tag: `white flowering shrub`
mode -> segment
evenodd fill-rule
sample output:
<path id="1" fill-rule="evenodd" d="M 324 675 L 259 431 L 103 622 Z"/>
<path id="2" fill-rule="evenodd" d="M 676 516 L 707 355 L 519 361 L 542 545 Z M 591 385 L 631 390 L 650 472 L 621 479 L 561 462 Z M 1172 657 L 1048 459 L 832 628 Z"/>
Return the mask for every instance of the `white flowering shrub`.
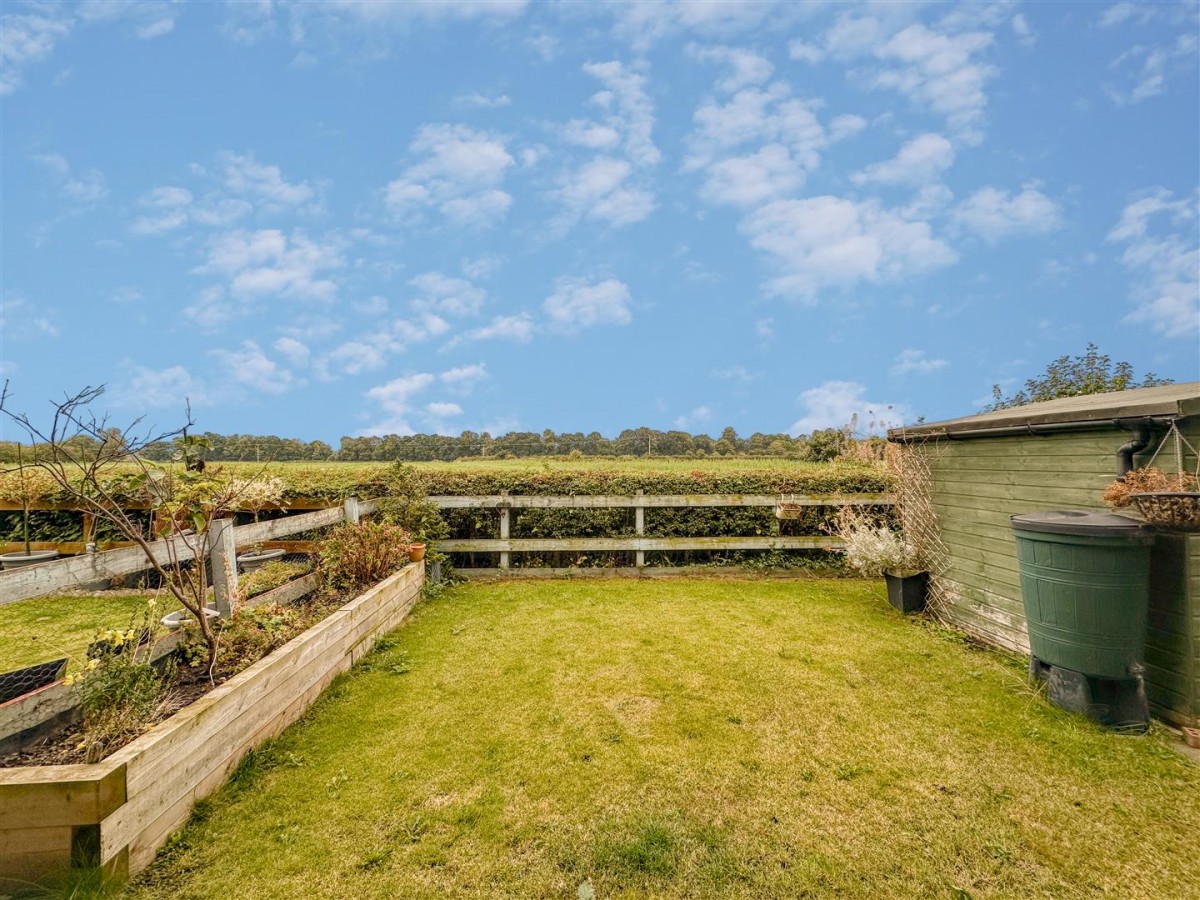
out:
<path id="1" fill-rule="evenodd" d="M 902 534 L 882 524 L 868 512 L 851 506 L 841 508 L 835 522 L 835 530 L 845 543 L 843 549 L 850 566 L 862 575 L 878 577 L 886 571 L 909 574 L 921 570 L 921 563 L 916 548 L 906 541 Z"/>

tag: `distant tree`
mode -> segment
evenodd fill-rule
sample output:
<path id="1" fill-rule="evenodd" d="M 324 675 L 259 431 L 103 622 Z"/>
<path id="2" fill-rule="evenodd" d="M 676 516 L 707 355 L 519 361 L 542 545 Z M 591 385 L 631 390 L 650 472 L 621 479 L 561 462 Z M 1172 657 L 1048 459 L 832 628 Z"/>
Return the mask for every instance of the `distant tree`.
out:
<path id="1" fill-rule="evenodd" d="M 1094 343 L 1088 342 L 1085 355 L 1073 357 L 1064 355 L 1050 363 L 1043 374 L 1026 381 L 1024 388 L 1010 397 L 1004 397 L 1000 385 L 993 385 L 993 403 L 985 407 L 985 412 L 1011 408 L 1052 399 L 1163 385 L 1173 383 L 1173 379 L 1158 377 L 1149 372 L 1139 381 L 1135 379 L 1132 364 L 1121 361 L 1114 366 L 1109 355 L 1100 353 Z"/>

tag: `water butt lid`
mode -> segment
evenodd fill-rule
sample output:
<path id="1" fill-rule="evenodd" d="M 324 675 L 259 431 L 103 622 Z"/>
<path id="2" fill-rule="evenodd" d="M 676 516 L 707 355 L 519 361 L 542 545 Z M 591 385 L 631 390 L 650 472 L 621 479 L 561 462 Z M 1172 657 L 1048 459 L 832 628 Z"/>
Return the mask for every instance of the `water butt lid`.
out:
<path id="1" fill-rule="evenodd" d="M 1120 515 L 1082 510 L 1051 510 L 1015 515 L 1010 518 L 1012 527 L 1016 530 L 1082 536 L 1105 537 L 1150 538 L 1153 533 L 1152 527 L 1143 522 Z"/>

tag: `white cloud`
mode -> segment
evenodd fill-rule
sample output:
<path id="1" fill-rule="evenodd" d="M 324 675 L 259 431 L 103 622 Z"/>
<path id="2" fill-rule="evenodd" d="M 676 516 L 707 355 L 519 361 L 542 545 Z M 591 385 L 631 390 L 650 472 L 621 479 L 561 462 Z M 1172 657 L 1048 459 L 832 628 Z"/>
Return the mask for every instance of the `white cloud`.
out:
<path id="1" fill-rule="evenodd" d="M 831 140 L 818 120 L 810 104 L 792 97 L 788 85 L 777 82 L 764 88 L 750 87 L 738 91 L 725 103 L 710 98 L 701 102 L 694 114 L 694 129 L 687 139 L 688 152 L 683 165 L 684 171 L 703 171 L 706 178 L 699 194 L 708 202 L 750 205 L 790 195 L 804 185 L 806 173 L 820 165 L 820 153 Z M 854 130 L 858 117 L 848 117 L 841 122 L 843 129 Z M 747 145 L 757 146 L 752 153 L 740 152 Z"/>
<path id="2" fill-rule="evenodd" d="M 692 44 L 687 47 L 688 54 L 700 62 L 712 62 L 727 65 L 730 70 L 729 74 L 717 82 L 717 89 L 729 93 L 733 93 L 747 86 L 763 84 L 768 81 L 775 68 L 765 57 L 745 48 L 724 46 L 702 47 Z"/>
<path id="3" fill-rule="evenodd" d="M 899 405 L 865 399 L 866 386 L 857 382 L 832 380 L 802 392 L 799 399 L 805 414 L 790 427 L 789 433 L 795 436 L 827 428 L 839 428 L 856 421 L 860 429 L 875 423 L 873 430 L 882 431 L 890 424 L 904 421 L 908 416 L 906 408 Z"/>
<path id="4" fill-rule="evenodd" d="M 621 142 L 621 133 L 612 126 L 587 120 L 573 119 L 566 124 L 563 129 L 563 137 L 568 143 L 594 150 L 603 150 L 608 151 L 615 150 Z"/>
<path id="5" fill-rule="evenodd" d="M 433 271 L 421 274 L 410 280 L 409 284 L 418 290 L 418 297 L 413 301 L 414 307 L 423 311 L 431 311 L 457 317 L 478 315 L 487 297 L 486 291 L 463 279 L 446 276 L 440 272 Z"/>
<path id="6" fill-rule="evenodd" d="M 183 5 L 172 0 L 86 0 L 78 6 L 76 11 L 80 21 L 86 24 L 98 24 L 124 22 L 131 26 L 136 37 L 143 40 L 148 40 L 163 36 L 173 30 L 176 18 L 183 13 Z"/>
<path id="7" fill-rule="evenodd" d="M 950 35 L 934 31 L 918 23 L 909 26 L 893 36 L 874 52 L 880 59 L 897 63 L 899 67 L 881 70 L 874 78 L 874 85 L 897 90 L 919 104 L 945 116 L 949 127 L 965 140 L 975 142 L 982 138 L 980 129 L 987 103 L 984 86 L 997 72 L 994 67 L 975 58 L 992 44 L 992 36 L 981 31 Z"/>
<path id="8" fill-rule="evenodd" d="M 34 155 L 33 160 L 44 167 L 48 171 L 58 190 L 61 197 L 81 207 L 92 206 L 107 196 L 109 192 L 104 175 L 98 170 L 89 168 L 75 173 L 65 157 L 59 153 Z"/>
<path id="9" fill-rule="evenodd" d="M 332 238 L 322 242 L 311 239 L 301 232 L 293 232 L 290 237 L 275 228 L 254 231 L 238 230 L 220 235 L 211 243 L 207 263 L 196 271 L 228 277 L 232 294 L 248 297 L 273 294 L 301 299 L 330 300 L 336 295 L 337 285 L 325 274 L 344 265 L 340 241 Z"/>
<path id="10" fill-rule="evenodd" d="M 292 184 L 285 180 L 279 167 L 258 162 L 253 153 L 237 154 L 230 151 L 224 151 L 218 155 L 224 186 L 235 195 L 246 197 L 262 205 L 270 211 L 275 211 L 305 207 L 314 201 L 316 193 L 312 186 L 304 182 Z"/>
<path id="11" fill-rule="evenodd" d="M 208 391 L 203 382 L 191 375 L 185 367 L 179 365 L 158 370 L 126 363 L 127 375 L 124 385 L 114 392 L 114 401 L 121 405 L 145 409 L 171 408 L 182 415 L 188 403 L 194 407 L 204 405 L 209 402 Z"/>
<path id="12" fill-rule="evenodd" d="M 333 14 L 348 22 L 360 24 L 369 29 L 396 27 L 405 29 L 414 21 L 464 21 L 494 19 L 509 20 L 520 16 L 528 6 L 528 0 L 409 0 L 403 3 L 382 3 L 377 0 L 337 0 L 319 13 L 327 16 Z M 293 8 L 305 8 L 313 5 L 301 0 L 293 0 L 278 5 Z"/>
<path id="13" fill-rule="evenodd" d="M 563 209 L 555 224 L 556 230 L 566 231 L 582 218 L 604 222 L 616 228 L 644 220 L 655 209 L 655 198 L 649 191 L 630 183 L 633 172 L 632 164 L 623 159 L 601 156 L 561 176 L 559 189 L 555 193 Z"/>
<path id="14" fill-rule="evenodd" d="M 900 92 L 919 107 L 945 117 L 950 133 L 957 140 L 975 144 L 982 140 L 982 129 L 987 103 L 984 87 L 998 71 L 979 57 L 993 44 L 993 35 L 987 31 L 959 31 L 964 27 L 999 25 L 999 18 L 977 5 L 965 5 L 942 17 L 938 30 L 912 21 L 912 8 L 905 4 L 871 6 L 871 15 L 845 12 L 823 36 L 823 48 L 800 51 L 814 58 L 821 50 L 846 63 L 865 57 L 876 59 L 878 65 L 849 69 L 850 74 L 868 86 Z"/>
<path id="15" fill-rule="evenodd" d="M 799 40 L 792 40 L 788 45 L 790 59 L 816 65 L 825 59 L 825 53 L 819 46 Z"/>
<path id="16" fill-rule="evenodd" d="M 184 187 L 171 185 L 156 187 L 139 198 L 138 205 L 145 211 L 131 223 L 131 232 L 143 236 L 154 236 L 177 230 L 190 223 L 211 227 L 226 227 L 251 214 L 254 208 L 250 202 L 242 198 L 228 197 L 218 193 L 211 193 L 198 201 L 192 191 Z"/>
<path id="17" fill-rule="evenodd" d="M 219 285 L 210 285 L 201 291 L 195 300 L 183 309 L 183 316 L 204 331 L 213 332 L 234 319 L 246 314 L 251 310 L 246 304 L 236 302 L 230 298 L 224 288 Z"/>
<path id="18" fill-rule="evenodd" d="M 485 280 L 491 277 L 500 267 L 503 263 L 503 258 L 495 254 L 486 253 L 474 258 L 463 258 L 460 263 L 463 274 L 474 280 Z"/>
<path id="19" fill-rule="evenodd" d="M 267 356 L 258 344 L 252 340 L 245 340 L 237 350 L 212 350 L 212 354 L 230 378 L 239 384 L 258 392 L 275 395 L 285 393 L 299 383 L 290 371 L 281 367 Z"/>
<path id="20" fill-rule="evenodd" d="M 1112 101 L 1119 106 L 1135 104 L 1166 93 L 1170 79 L 1195 68 L 1199 43 L 1193 30 L 1176 37 L 1173 43 L 1154 46 L 1135 45 L 1115 59 L 1110 67 L 1122 74 L 1127 85 L 1123 88 L 1105 85 L 1105 91 Z"/>
<path id="21" fill-rule="evenodd" d="M 359 433 L 365 435 L 410 434 L 414 431 L 409 420 L 415 411 L 437 432 L 445 427 L 444 419 L 461 415 L 463 411 L 459 404 L 445 401 L 432 401 L 415 410 L 414 398 L 439 386 L 456 394 L 467 395 L 489 377 L 484 364 L 474 364 L 444 371 L 439 374 L 421 372 L 405 375 L 369 389 L 365 395 L 382 408 L 384 417 Z"/>
<path id="22" fill-rule="evenodd" d="M 943 135 L 930 133 L 921 135 L 905 143 L 894 158 L 868 166 L 865 170 L 851 177 L 856 184 L 878 183 L 883 184 L 921 185 L 937 179 L 953 164 L 955 157 L 953 145 Z"/>
<path id="23" fill-rule="evenodd" d="M 565 332 L 571 332 L 601 324 L 628 324 L 632 319 L 630 307 L 631 296 L 628 287 L 617 279 L 612 278 L 592 284 L 584 280 L 562 279 L 557 283 L 555 291 L 543 304 L 543 309 L 554 329 Z"/>
<path id="24" fill-rule="evenodd" d="M 933 235 L 927 222 L 908 220 L 896 211 L 883 208 L 877 200 L 854 201 L 829 195 L 804 199 L 775 201 L 748 215 L 740 226 L 753 245 L 773 257 L 783 274 L 765 285 L 770 294 L 796 297 L 811 303 L 824 288 L 850 288 L 861 282 L 878 283 L 892 281 L 951 264 L 958 258 L 951 248 Z"/>
<path id="25" fill-rule="evenodd" d="M 1189 199 L 1175 200 L 1169 191 L 1159 188 L 1131 202 L 1124 209 L 1120 220 L 1106 238 L 1110 242 L 1126 245 L 1120 260 L 1134 281 L 1131 295 L 1138 308 L 1126 318 L 1133 322 L 1145 324 L 1163 337 L 1195 340 L 1200 329 L 1200 241 L 1197 237 L 1196 223 L 1200 213 L 1195 195 Z"/>
<path id="26" fill-rule="evenodd" d="M 861 116 L 853 114 L 843 114 L 835 117 L 829 122 L 829 142 L 837 142 L 859 133 L 867 126 L 867 120 Z"/>
<path id="27" fill-rule="evenodd" d="M 898 354 L 890 371 L 893 376 L 902 376 L 910 373 L 929 374 L 946 367 L 949 363 L 944 359 L 928 357 L 926 351 L 914 349 L 904 349 Z"/>
<path id="28" fill-rule="evenodd" d="M 1133 21 L 1139 24 L 1145 24 L 1155 17 L 1157 11 L 1154 7 L 1144 3 L 1120 2 L 1105 10 L 1098 21 L 1098 25 L 1103 28 L 1107 28 Z"/>
<path id="29" fill-rule="evenodd" d="M 479 109 L 495 109 L 507 107 L 511 104 L 510 96 L 503 94 L 492 96 L 477 92 L 455 97 L 455 103 L 462 106 Z"/>
<path id="30" fill-rule="evenodd" d="M 143 294 L 141 290 L 135 286 L 127 285 L 118 287 L 113 291 L 112 296 L 113 302 L 123 305 L 127 305 L 137 303 L 143 299 Z"/>
<path id="31" fill-rule="evenodd" d="M 690 413 L 678 416 L 674 421 L 675 428 L 682 430 L 689 430 L 704 423 L 711 421 L 713 414 L 711 409 L 707 406 L 701 405 L 693 409 Z"/>
<path id="32" fill-rule="evenodd" d="M 691 0 L 661 0 L 654 2 L 593 4 L 594 11 L 612 15 L 614 19 L 614 34 L 632 45 L 635 50 L 644 51 L 657 41 L 671 35 L 689 32 L 705 37 L 728 38 L 761 25 L 773 17 L 803 12 L 801 5 L 773 0 L 708 0 L 702 3 Z M 786 27 L 786 21 L 780 21 L 780 27 Z"/>
<path id="33" fill-rule="evenodd" d="M 447 350 L 466 342 L 493 340 L 501 340 L 527 344 L 532 339 L 536 331 L 535 322 L 526 312 L 521 314 L 495 317 L 488 324 L 456 336 L 445 345 Z"/>
<path id="34" fill-rule="evenodd" d="M 139 200 L 139 205 L 151 211 L 135 219 L 131 227 L 134 233 L 140 235 L 157 235 L 180 228 L 189 221 L 189 213 L 193 200 L 193 194 L 185 188 L 172 186 L 154 188 Z"/>
<path id="35" fill-rule="evenodd" d="M 732 156 L 709 164 L 700 196 L 709 203 L 748 206 L 790 194 L 800 188 L 805 180 L 804 172 L 795 162 L 787 148 L 779 144 L 767 144 L 754 153 L 744 156 Z"/>
<path id="36" fill-rule="evenodd" d="M 69 34 L 73 24 L 71 20 L 61 15 L 62 8 L 52 6 L 34 6 L 29 13 L 6 13 L 0 17 L 0 96 L 12 94 L 23 84 L 25 69 L 49 56 L 55 45 Z"/>
<path id="37" fill-rule="evenodd" d="M 455 393 L 466 395 L 471 393 L 478 385 L 487 380 L 490 376 L 484 364 L 478 363 L 449 369 L 443 372 L 438 376 L 439 381 L 448 389 Z"/>
<path id="38" fill-rule="evenodd" d="M 745 385 L 755 380 L 755 375 L 742 366 L 739 365 L 715 370 L 711 373 L 714 378 L 725 381 L 729 381 L 739 383 Z"/>
<path id="39" fill-rule="evenodd" d="M 60 330 L 56 322 L 57 309 L 42 304 L 30 305 L 24 297 L 7 293 L 0 301 L 0 333 L 10 339 L 59 338 Z"/>
<path id="40" fill-rule="evenodd" d="M 995 187 L 987 187 L 977 191 L 956 209 L 954 216 L 958 223 L 982 237 L 990 243 L 1015 235 L 1047 234 L 1062 227 L 1062 215 L 1060 207 L 1034 187 L 1026 185 L 1019 194 L 1012 195 Z"/>
<path id="41" fill-rule="evenodd" d="M 382 368 L 390 358 L 443 335 L 450 330 L 450 323 L 436 314 L 425 312 L 397 319 L 345 342 L 318 358 L 314 367 L 318 377 L 327 380 L 343 375 L 355 375 Z"/>
<path id="42" fill-rule="evenodd" d="M 394 379 L 384 384 L 373 387 L 366 392 L 366 396 L 380 405 L 386 417 L 359 434 L 370 435 L 397 434 L 403 435 L 415 433 L 407 420 L 411 410 L 411 398 L 430 388 L 436 381 L 436 376 L 430 373 L 418 373 Z"/>
<path id="43" fill-rule="evenodd" d="M 1037 41 L 1037 36 L 1023 14 L 1019 13 L 1012 17 L 1010 24 L 1014 34 L 1022 45 L 1026 47 L 1032 47 Z"/>
<path id="44" fill-rule="evenodd" d="M 390 210 L 401 218 L 412 219 L 433 208 L 456 224 L 483 227 L 490 226 L 505 215 L 512 202 L 511 196 L 498 188 L 515 161 L 506 148 L 506 138 L 460 125 L 436 124 L 422 126 L 408 149 L 417 160 L 401 177 L 389 183 L 385 190 L 385 201 Z"/>
<path id="45" fill-rule="evenodd" d="M 288 359 L 293 366 L 302 368 L 307 365 L 310 355 L 310 349 L 305 343 L 293 337 L 284 336 L 277 339 L 273 345 L 274 349 Z"/>
<path id="46" fill-rule="evenodd" d="M 563 234 L 582 220 L 598 221 L 614 227 L 620 227 L 643 220 L 655 209 L 656 202 L 648 181 L 638 172 L 659 162 L 662 155 L 651 138 L 655 119 L 653 105 L 646 91 L 646 76 L 616 61 L 600 63 L 586 63 L 582 69 L 601 83 L 604 88 L 590 98 L 590 104 L 600 110 L 599 119 L 573 119 L 560 129 L 565 142 L 599 153 L 585 161 L 571 165 L 558 176 L 558 187 L 552 194 L 563 209 L 553 224 L 553 231 Z"/>

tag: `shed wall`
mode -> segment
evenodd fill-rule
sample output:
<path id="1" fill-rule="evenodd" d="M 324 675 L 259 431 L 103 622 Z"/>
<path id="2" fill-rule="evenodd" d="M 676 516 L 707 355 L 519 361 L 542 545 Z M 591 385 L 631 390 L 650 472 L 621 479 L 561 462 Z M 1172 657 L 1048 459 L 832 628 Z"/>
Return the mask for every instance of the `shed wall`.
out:
<path id="1" fill-rule="evenodd" d="M 936 576 L 947 604 L 943 616 L 955 625 L 993 644 L 1026 653 L 1029 648 L 1020 589 L 1015 543 L 1008 520 L 1011 515 L 1058 508 L 1108 510 L 1101 497 L 1106 486 L 1115 478 L 1115 450 L 1130 437 L 1128 432 L 1116 429 L 1035 436 L 942 440 L 913 447 L 927 457 L 932 478 L 932 497 L 947 555 L 945 569 Z M 1170 629 L 1152 630 L 1149 647 L 1151 694 L 1165 700 L 1170 692 L 1185 693 L 1179 680 L 1190 679 L 1192 692 L 1198 676 L 1194 665 L 1181 654 L 1179 628 L 1194 635 L 1200 593 L 1191 595 L 1190 607 Z M 1193 446 L 1200 446 L 1200 419 L 1190 418 L 1180 422 L 1182 433 Z M 1168 473 L 1176 468 L 1171 444 L 1154 461 Z M 1155 445 L 1135 459 L 1135 466 L 1148 465 Z M 1194 473 L 1196 458 L 1187 452 L 1184 466 Z"/>

